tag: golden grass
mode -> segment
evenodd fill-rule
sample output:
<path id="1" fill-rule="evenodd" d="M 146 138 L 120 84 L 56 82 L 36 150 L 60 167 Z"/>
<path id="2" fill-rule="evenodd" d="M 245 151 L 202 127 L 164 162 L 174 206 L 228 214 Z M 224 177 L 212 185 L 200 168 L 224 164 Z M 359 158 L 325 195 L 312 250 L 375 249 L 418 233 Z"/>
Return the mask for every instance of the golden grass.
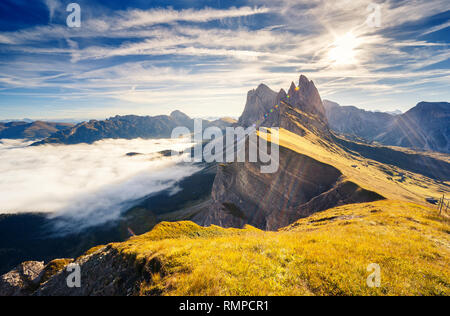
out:
<path id="1" fill-rule="evenodd" d="M 276 232 L 266 232 L 247 226 L 243 229 L 226 229 L 216 226 L 205 228 L 190 222 L 160 223 L 149 233 L 110 246 L 128 259 L 134 260 L 138 271 L 151 273 L 141 285 L 140 295 L 412 295 L 450 295 L 450 222 L 448 218 L 437 216 L 437 211 L 426 206 L 423 199 L 428 196 L 439 196 L 448 189 L 444 184 L 423 176 L 353 154 L 305 129 L 303 137 L 280 128 L 279 145 L 335 167 L 340 170 L 346 180 L 352 181 L 363 188 L 377 192 L 389 199 L 370 203 L 346 205 L 312 215 Z M 374 262 L 381 267 L 381 287 L 372 288 L 365 283 L 371 272 L 366 269 Z M 260 137 L 271 139 L 272 132 L 259 132 Z"/>
<path id="2" fill-rule="evenodd" d="M 390 199 L 397 200 L 411 201 L 425 205 L 425 198 L 430 196 L 435 197 L 439 197 L 443 194 L 450 195 L 450 182 L 441 183 L 422 175 L 404 170 L 395 166 L 380 163 L 376 161 L 352 154 L 344 150 L 336 144 L 319 137 L 304 127 L 302 126 L 307 135 L 301 136 L 281 128 L 279 130 L 279 145 L 299 153 L 313 158 L 323 163 L 329 164 L 340 170 L 343 175 L 349 180 L 368 190 L 374 191 Z M 271 140 L 271 133 L 258 132 L 260 137 Z M 440 156 L 436 154 L 434 158 L 448 161 Z"/>
<path id="3" fill-rule="evenodd" d="M 47 264 L 43 271 L 43 274 L 40 281 L 41 284 L 46 282 L 47 281 L 52 277 L 62 270 L 69 264 L 75 260 L 72 259 L 55 259 Z"/>
<path id="4" fill-rule="evenodd" d="M 449 220 L 436 216 L 436 211 L 416 204 L 388 200 L 370 203 L 341 206 L 313 215 L 277 232 L 264 232 L 248 226 L 244 229 L 226 229 L 214 226 L 206 229 L 190 222 L 160 223 L 153 231 L 125 242 L 110 245 L 121 253 L 153 267 L 151 281 L 142 283 L 141 295 L 386 295 L 450 295 L 450 253 Z M 371 288 L 366 285 L 366 280 L 370 273 L 366 269 L 372 262 L 381 266 L 381 288 Z"/>

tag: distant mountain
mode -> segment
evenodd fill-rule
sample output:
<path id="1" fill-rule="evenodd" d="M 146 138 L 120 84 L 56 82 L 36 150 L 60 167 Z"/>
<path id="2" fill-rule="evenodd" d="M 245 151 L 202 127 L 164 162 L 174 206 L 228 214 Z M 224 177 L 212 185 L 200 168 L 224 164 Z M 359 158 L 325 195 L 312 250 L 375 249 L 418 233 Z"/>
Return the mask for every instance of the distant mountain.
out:
<path id="1" fill-rule="evenodd" d="M 393 115 L 400 115 L 404 113 L 400 110 L 394 110 L 392 111 L 386 111 L 383 113 L 387 113 Z"/>
<path id="2" fill-rule="evenodd" d="M 446 102 L 421 102 L 416 106 L 404 114 L 393 115 L 388 113 L 367 111 L 351 106 L 341 106 L 334 102 L 324 100 L 324 104 L 330 128 L 334 131 L 355 138 L 361 138 L 369 142 L 376 141 L 384 145 L 407 147 L 420 150 L 427 150 L 450 153 L 450 103 Z"/>
<path id="3" fill-rule="evenodd" d="M 37 121 L 33 122 L 14 122 L 0 123 L 0 138 L 15 139 L 40 139 L 48 137 L 56 132 L 64 130 L 74 126 L 73 124 L 65 123 L 58 123 L 50 122 Z"/>
<path id="4" fill-rule="evenodd" d="M 29 118 L 25 118 L 23 119 L 6 119 L 0 120 L 0 123 L 18 122 L 20 122 L 31 123 L 35 121 L 36 120 L 28 119 Z"/>
<path id="5" fill-rule="evenodd" d="M 386 131 L 387 127 L 395 120 L 395 116 L 387 113 L 366 111 L 353 106 L 341 106 L 333 101 L 324 100 L 323 102 L 326 112 L 327 119 L 330 127 L 333 131 L 343 134 L 359 137 L 370 141 L 382 133 Z"/>
<path id="6" fill-rule="evenodd" d="M 60 131 L 41 141 L 33 144 L 34 146 L 45 144 L 73 144 L 86 143 L 90 144 L 97 141 L 108 138 L 117 139 L 152 138 L 167 138 L 171 136 L 173 129 L 180 126 L 189 128 L 193 132 L 194 120 L 180 111 L 174 111 L 169 116 L 165 115 L 155 116 L 137 116 L 133 115 L 121 116 L 117 116 L 104 120 L 93 120 L 78 124 L 67 130 Z M 212 122 L 203 120 L 203 128 L 211 126 L 216 126 L 220 128 L 230 126 L 235 122 L 225 119 L 221 119 Z"/>
<path id="7" fill-rule="evenodd" d="M 407 147 L 424 150 L 429 150 L 450 153 L 450 103 L 446 102 L 420 102 L 419 104 L 402 115 L 396 116 L 394 121 L 388 126 L 387 130 L 376 137 L 375 140 L 383 144 L 396 146 Z"/>

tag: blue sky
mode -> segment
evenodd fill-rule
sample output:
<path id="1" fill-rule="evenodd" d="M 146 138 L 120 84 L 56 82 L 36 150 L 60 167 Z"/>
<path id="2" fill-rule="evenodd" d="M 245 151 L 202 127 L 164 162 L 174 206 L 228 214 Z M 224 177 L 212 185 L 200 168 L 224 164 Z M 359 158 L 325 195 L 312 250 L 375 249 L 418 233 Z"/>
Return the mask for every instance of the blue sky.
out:
<path id="1" fill-rule="evenodd" d="M 353 105 L 370 110 L 407 110 L 420 101 L 450 101 L 450 63 L 450 14 L 448 0 L 371 1 L 361 0 L 326 1 L 322 0 L 243 0 L 239 1 L 211 0 L 152 1 L 78 0 L 81 10 L 81 28 L 69 28 L 66 23 L 68 4 L 76 1 L 50 0 L 1 0 L 0 5 L 0 119 L 23 118 L 44 119 L 83 118 L 103 118 L 119 114 L 156 115 L 178 109 L 192 116 L 239 116 L 243 109 L 247 91 L 264 82 L 275 90 L 286 88 L 302 73 L 314 80 L 323 98 L 332 100 L 344 105 Z M 375 11 L 379 20 L 373 19 Z"/>

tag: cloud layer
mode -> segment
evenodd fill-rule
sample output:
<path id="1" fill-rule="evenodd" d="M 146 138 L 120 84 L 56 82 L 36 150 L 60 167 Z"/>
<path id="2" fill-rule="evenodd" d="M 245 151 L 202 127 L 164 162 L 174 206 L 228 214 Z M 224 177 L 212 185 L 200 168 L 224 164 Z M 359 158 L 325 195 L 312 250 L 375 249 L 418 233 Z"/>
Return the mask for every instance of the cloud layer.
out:
<path id="1" fill-rule="evenodd" d="M 198 170 L 196 166 L 183 164 L 180 157 L 162 157 L 156 152 L 167 149 L 180 151 L 191 146 L 190 140 L 136 140 L 103 140 L 90 145 L 52 146 L 26 147 L 27 143 L 19 141 L 1 140 L 0 145 L 0 213 L 46 212 L 55 217 L 64 217 L 80 229 L 118 219 L 122 213 L 135 201 L 154 192 L 173 188 L 176 182 Z M 138 152 L 144 155 L 126 156 L 128 152 Z"/>

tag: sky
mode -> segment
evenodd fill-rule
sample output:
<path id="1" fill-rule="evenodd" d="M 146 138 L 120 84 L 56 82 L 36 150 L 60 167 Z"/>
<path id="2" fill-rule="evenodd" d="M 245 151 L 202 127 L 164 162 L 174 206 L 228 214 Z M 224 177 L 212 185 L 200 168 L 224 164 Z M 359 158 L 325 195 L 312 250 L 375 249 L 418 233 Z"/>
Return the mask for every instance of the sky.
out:
<path id="1" fill-rule="evenodd" d="M 302 74 L 314 81 L 323 98 L 345 105 L 353 105 L 369 110 L 392 111 L 397 109 L 405 111 L 422 101 L 450 101 L 450 95 L 450 13 L 448 0 L 404 0 L 397 1 L 342 0 L 338 1 L 314 0 L 174 0 L 170 1 L 152 0 L 78 0 L 81 27 L 72 27 L 67 9 L 72 0 L 1 0 L 0 5 L 0 119 L 101 119 L 112 116 L 129 114 L 146 115 L 167 114 L 176 109 L 196 117 L 238 116 L 242 113 L 248 91 L 263 83 L 275 90 L 286 88 Z"/>

